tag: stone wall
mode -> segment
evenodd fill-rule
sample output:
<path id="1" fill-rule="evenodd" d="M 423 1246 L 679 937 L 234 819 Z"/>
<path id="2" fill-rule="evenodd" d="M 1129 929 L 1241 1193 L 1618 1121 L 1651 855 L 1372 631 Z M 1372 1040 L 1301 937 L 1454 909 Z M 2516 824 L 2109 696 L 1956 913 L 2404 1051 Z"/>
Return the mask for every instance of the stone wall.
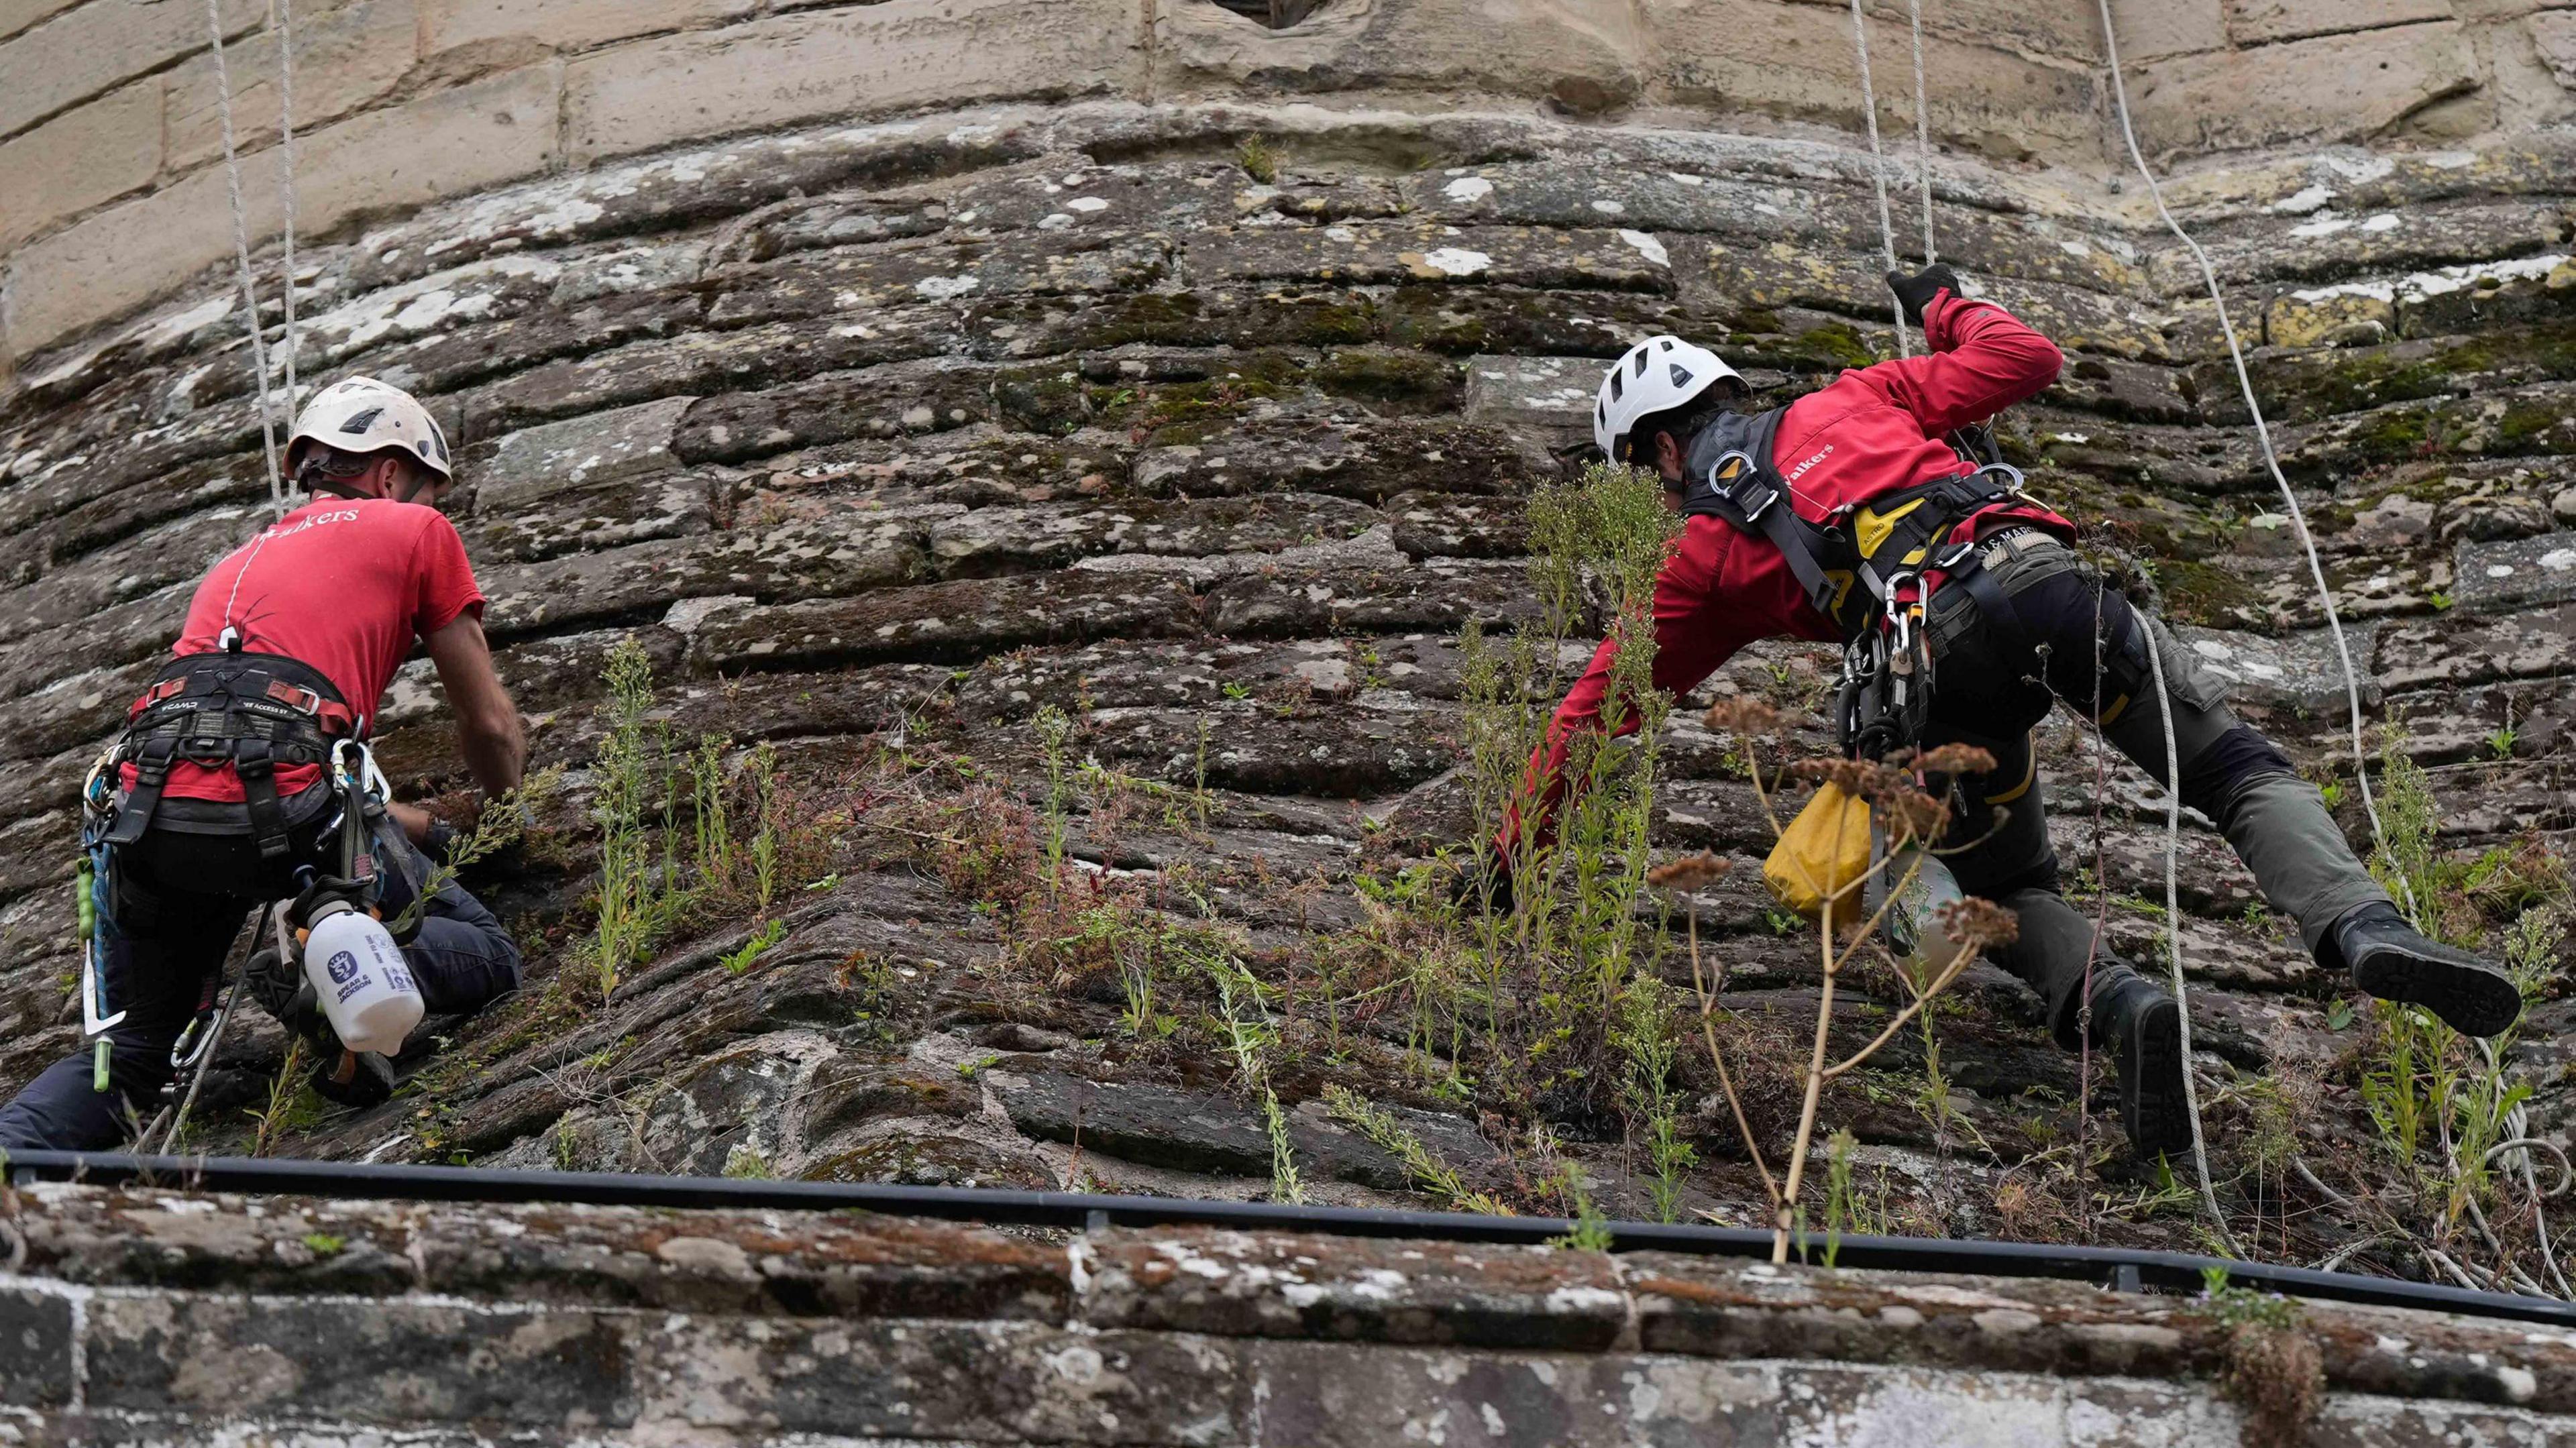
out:
<path id="1" fill-rule="evenodd" d="M 454 514 L 493 602 L 486 622 L 542 763 L 567 768 L 544 853 L 477 881 L 531 946 L 529 991 L 443 1038 L 435 1070 L 379 1108 L 291 1113 L 261 1145 L 296 1154 L 892 1180 L 1266 1193 L 1275 1144 L 1255 1106 L 1204 1053 L 1132 1040 L 1111 982 L 1025 973 L 1009 916 L 871 830 L 796 888 L 755 960 L 750 919 L 701 921 L 601 998 L 580 965 L 602 660 L 630 638 L 652 658 L 674 735 L 771 744 L 803 796 L 859 816 L 851 775 L 901 753 L 999 814 L 1041 795 L 1037 711 L 1063 709 L 1080 759 L 1192 798 L 1189 818 L 1085 796 L 1068 847 L 1105 891 L 1180 871 L 1258 965 L 1298 981 L 1299 950 L 1371 927 L 1360 875 L 1461 838 L 1459 627 L 1527 617 L 1523 494 L 1580 455 L 1601 359 L 1662 328 L 1716 341 L 1774 399 L 1892 350 L 1867 152 L 1773 62 L 1794 53 L 1826 77 L 1849 56 L 1833 5 L 1712 7 L 1683 77 L 1667 7 L 1332 5 L 1275 34 L 1222 10 L 887 4 L 863 7 L 421 5 L 368 71 L 362 9 L 299 12 L 299 37 L 353 67 L 336 91 L 314 64 L 298 173 L 346 203 L 306 205 L 301 378 L 367 371 L 420 392 L 461 448 Z M 2301 6 L 2208 5 L 2135 16 L 2162 145 L 2197 146 L 2211 96 L 2367 110 L 2205 139 L 2374 138 L 2201 161 L 2170 189 L 2219 266 L 2377 716 L 2432 773 L 2444 849 L 2545 864 L 2568 850 L 2576 626 L 2575 139 L 2498 58 L 2566 14 L 2507 6 L 2335 8 L 2376 28 L 2321 36 Z M 169 8 L 97 0 L 44 18 L 2 7 L 14 55 L 57 27 L 123 15 L 171 184 L 49 229 L 14 253 L 10 325 L 44 315 L 0 404 L 0 1082 L 21 1081 L 78 1042 L 68 890 L 77 783 L 169 639 L 191 586 L 265 511 L 243 315 L 215 258 L 226 238 L 184 42 L 142 43 Z M 1942 255 L 2067 347 L 2066 377 L 2002 425 L 2034 488 L 2156 571 L 2168 613 L 2250 713 L 2320 774 L 2348 767 L 2336 657 L 2190 260 L 2100 158 L 2099 58 L 2046 7 L 1932 8 L 1945 149 L 1932 168 Z M 2028 991 L 1981 968 L 1940 1026 L 1956 1112 L 1988 1145 L 1971 1160 L 1901 1102 L 1835 1097 L 1877 1170 L 1917 1183 L 1929 1230 L 2009 1236 L 2075 1229 L 2027 1190 L 2025 1164 L 2084 1129 L 2076 1061 L 2047 1045 Z M 2312 1159 L 2350 1194 L 2370 1167 L 2345 1003 L 2197 821 L 2184 840 L 2180 926 L 2212 1082 L 2320 1081 Z M 1330 1117 L 1323 1085 L 1378 1091 L 1479 1190 L 1527 1188 L 1527 1169 L 1425 1077 L 1399 1023 L 1306 1022 L 1281 1128 L 1320 1196 L 1418 1204 L 1405 1166 Z M 1748 1032 L 1813 1017 L 1813 950 L 1774 929 L 1752 868 L 1769 832 L 1728 751 L 1682 710 L 1667 737 L 1657 847 L 1720 851 L 1740 868 L 1691 907 Z M 2085 738 L 2056 722 L 2040 732 L 2064 854 L 2133 906 L 2162 897 L 2162 795 L 2132 770 L 2109 770 L 2098 817 Z M 2420 146 L 2376 83 L 2229 84 L 2224 67 L 2399 44 L 2474 59 L 2480 83 L 2412 116 L 2476 134 Z M 434 682 L 415 662 L 386 709 L 381 756 L 407 798 L 464 786 Z M 285 1043 L 255 1019 L 216 1058 L 195 1141 L 247 1149 Z M 2569 1002 L 2542 1002 L 2510 1059 L 2542 1133 L 2565 1136 Z M 1758 1189 L 1716 1107 L 1693 1118 L 1703 1159 L 1682 1206 L 1742 1221 Z M 1710 682 L 1814 714 L 1832 659 L 1766 645 Z M 1652 1211 L 1627 1146 L 1598 1120 L 1559 1124 L 1608 1210 Z M 2379 1227 L 2319 1195 L 2273 1250 L 2311 1262 Z M 2247 1092 L 2212 1092 L 2220 1169 L 2244 1203 Z M 2110 948 L 2147 956 L 2164 926 L 2152 904 L 2107 915 Z M 2188 1218 L 2144 1209 L 2084 1229 L 2188 1244 Z M 1023 57 L 1046 44 L 1053 61 L 957 74 L 957 54 Z M 262 15 L 244 10 L 241 79 L 254 77 Z M 988 45 L 942 49 L 939 27 L 973 22 Z M 1760 66 L 1722 63 L 1767 26 Z M 1952 70 L 1975 44 L 2013 60 Z M 979 101 L 1033 83 L 1056 100 Z"/>
<path id="2" fill-rule="evenodd" d="M 2310 1393 L 2309 1448 L 2438 1448 L 2555 1443 L 2576 1432 L 2576 1336 L 2526 1325 L 2312 1303 L 2266 1311 L 2288 1326 L 2246 1333 L 2243 1306 L 2109 1293 L 2075 1284 L 1787 1269 L 1702 1258 L 1166 1229 L 1046 1237 L 856 1216 L 316 1203 L 54 1188 L 19 1194 L 0 1223 L 26 1251 L 0 1283 L 0 1322 L 14 1348 L 0 1409 L 14 1441 L 53 1443 L 253 1442 L 321 1446 L 399 1434 L 403 1442 L 1192 1444 L 1726 1444 L 1853 1448 L 2012 1443 L 2028 1448 L 2224 1448 L 2294 1439 L 2239 1404 Z"/>
<path id="3" fill-rule="evenodd" d="M 770 743 L 823 790 L 884 740 L 922 728 L 1001 780 L 1032 778 L 1036 710 L 1066 709 L 1085 759 L 1208 796 L 1207 831 L 1077 819 L 1073 849 L 1104 868 L 1211 870 L 1213 908 L 1273 946 L 1366 921 L 1348 885 L 1369 850 L 1457 839 L 1458 627 L 1526 612 L 1520 495 L 1579 451 L 1598 359 L 1660 327 L 1715 338 L 1775 397 L 1888 350 L 1866 157 L 1846 143 L 1503 115 L 1086 102 L 767 135 L 483 193 L 311 250 L 304 377 L 368 370 L 428 397 L 460 446 L 459 524 L 493 602 L 486 622 L 543 762 L 568 766 L 568 863 L 491 883 L 533 943 L 532 1011 L 560 1005 L 587 882 L 579 838 L 604 656 L 631 637 L 656 661 L 673 730 Z M 2563 848 L 2575 593 L 2566 135 L 2537 133 L 2470 151 L 2264 158 L 2176 185 L 2227 281 L 2357 654 L 2372 712 L 2404 723 L 2460 849 Z M 718 1171 L 739 1148 L 787 1173 L 1060 1184 L 1075 1167 L 1163 1190 L 1258 1191 L 1271 1145 L 1239 1097 L 1098 1059 L 1111 1011 L 1077 992 L 1041 1004 L 1001 975 L 998 918 L 906 866 L 835 874 L 755 972 L 718 969 L 749 926 L 687 943 L 579 1020 L 471 1025 L 431 1102 L 325 1116 L 292 1151 Z M 238 313 L 212 280 L 22 378 L 1 415 L 0 919 L 16 952 L 0 980 L 0 1076 L 20 1079 L 72 1045 L 68 813 L 81 773 L 153 667 L 194 580 L 265 508 Z M 2153 566 L 2203 659 L 2312 768 L 2342 750 L 2341 682 L 2307 569 L 2248 436 L 2213 321 L 2185 255 L 2131 207 L 1977 161 L 1945 157 L 1936 175 L 1943 253 L 2069 350 L 2066 378 L 2004 426 L 2035 487 Z M 2325 980 L 2210 833 L 2190 832 L 2182 869 L 2202 1036 L 2236 1069 L 2320 1071 L 2343 1056 Z M 1982 971 L 1948 1055 L 1991 1139 L 2026 1145 L 2071 1128 L 2075 1065 L 2039 1043 L 2027 991 Z M 1659 844 L 1758 856 L 1768 838 L 1746 786 L 1685 710 L 1671 733 Z M 1796 1013 L 1814 987 L 1812 954 L 1771 930 L 1750 863 L 1700 907 L 1748 1020 Z M 433 684 L 416 661 L 394 689 L 382 754 L 407 796 L 463 784 Z M 2124 766 L 2109 779 L 2104 878 L 2114 890 L 2161 896 L 2161 795 Z M 1404 1171 L 1326 1119 L 1311 1080 L 1287 1102 L 1312 1168 L 1359 1196 L 1406 1190 Z M 2068 858 L 2089 860 L 2092 762 L 2080 734 L 2042 731 Z M 232 1132 L 275 1070 L 280 1038 L 257 1023 L 222 1058 L 209 1129 Z M 1775 646 L 1731 666 L 1710 688 L 1811 699 L 1831 660 Z M 2544 1130 L 2561 1129 L 2553 1003 L 2523 1049 Z M 876 1035 L 886 1004 L 847 964 L 907 961 L 895 1040 Z M 1498 1172 L 1472 1121 L 1440 1108 L 1422 1129 Z M 1931 1145 L 1903 1110 L 1863 1112 L 1865 1140 Z M 2114 950 L 2153 950 L 2156 922 L 2125 909 L 2109 919 Z M 1237 149 L 1266 136 L 1267 180 Z"/>
<path id="4" fill-rule="evenodd" d="M 344 237 L 434 201 L 714 137 L 993 101 L 1089 97 L 1350 106 L 1543 105 L 1577 116 L 1664 114 L 1687 126 L 1856 122 L 1860 105 L 1849 21 L 1839 5 L 1800 0 L 1334 0 L 1291 29 L 1273 32 L 1204 0 L 890 0 L 858 5 L 779 0 L 310 0 L 295 13 L 296 208 L 306 237 Z M 188 5 L 117 0 L 11 0 L 0 27 L 0 382 L 99 322 L 131 313 L 232 255 L 215 80 L 205 18 Z M 2455 142 L 2563 119 L 2576 66 L 2576 13 L 2542 0 L 2120 0 L 2139 123 L 2152 151 L 2188 155 L 2266 145 L 2400 138 Z M 2101 172 L 2110 147 L 2102 39 L 2093 0 L 1926 4 L 1926 67 L 1934 133 L 1944 146 Z M 278 236 L 282 219 L 275 162 L 281 0 L 223 0 L 253 244 Z M 1912 119 L 1903 8 L 1884 0 L 1874 7 L 1883 124 L 1902 136 Z"/>

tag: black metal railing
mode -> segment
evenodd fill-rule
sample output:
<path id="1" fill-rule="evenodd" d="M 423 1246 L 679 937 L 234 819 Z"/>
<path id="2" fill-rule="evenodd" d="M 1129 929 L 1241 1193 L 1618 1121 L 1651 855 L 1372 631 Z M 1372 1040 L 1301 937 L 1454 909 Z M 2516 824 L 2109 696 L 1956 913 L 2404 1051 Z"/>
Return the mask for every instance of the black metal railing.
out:
<path id="1" fill-rule="evenodd" d="M 1191 1226 L 1538 1246 L 1569 1233 L 1575 1224 L 1563 1219 L 1054 1192 L 259 1159 L 26 1151 L 7 1155 L 12 1183 L 62 1182 L 349 1199 L 824 1211 L 855 1209 L 895 1216 L 1083 1230 L 1117 1227 Z M 2380 1277 L 2128 1248 L 1846 1235 L 1835 1256 L 1839 1267 L 2073 1280 L 2127 1291 L 2196 1292 L 2211 1268 L 2224 1268 L 2233 1286 L 2353 1304 L 2413 1308 L 2576 1328 L 2576 1303 Z M 1623 1221 L 1608 1224 L 1612 1249 L 1758 1259 L 1770 1256 L 1773 1235 L 1763 1230 Z M 1798 1252 L 1803 1261 L 1821 1262 L 1824 1243 L 1816 1234 Z"/>

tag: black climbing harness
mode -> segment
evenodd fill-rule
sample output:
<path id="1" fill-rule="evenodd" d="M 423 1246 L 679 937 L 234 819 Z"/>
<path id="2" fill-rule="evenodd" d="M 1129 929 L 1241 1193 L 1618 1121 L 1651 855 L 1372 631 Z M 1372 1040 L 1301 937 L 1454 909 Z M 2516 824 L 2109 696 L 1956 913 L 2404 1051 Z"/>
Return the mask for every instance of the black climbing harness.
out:
<path id="1" fill-rule="evenodd" d="M 128 728 L 112 752 L 114 764 L 133 764 L 136 776 L 105 839 L 111 844 L 130 847 L 153 825 L 171 769 L 181 761 L 211 768 L 231 764 L 243 787 L 245 821 L 263 860 L 277 860 L 291 848 L 275 780 L 278 767 L 329 764 L 336 742 L 360 738 L 361 722 L 321 671 L 289 657 L 243 651 L 238 648 L 175 658 L 130 708 Z"/>
<path id="2" fill-rule="evenodd" d="M 126 1018 L 111 999 L 103 963 L 114 931 L 118 852 L 140 842 L 159 816 L 169 775 L 175 764 L 232 765 L 243 786 L 244 803 L 234 819 L 165 821 L 182 832 L 251 835 L 265 864 L 291 853 L 290 830 L 275 782 L 278 767 L 322 766 L 341 808 L 323 830 L 337 835 L 340 876 L 329 882 L 371 902 L 379 879 L 370 825 L 392 793 L 363 740 L 362 721 L 321 671 L 289 657 L 243 651 L 230 633 L 224 650 L 177 657 L 130 706 L 128 728 L 92 767 L 82 790 L 81 852 L 75 877 L 83 960 L 83 1035 L 93 1042 L 93 1089 L 111 1089 L 109 1030 Z M 201 1078 L 232 1009 L 219 964 L 201 984 L 197 1007 L 170 1052 L 173 1092 L 182 1076 Z M 135 769 L 133 785 L 119 789 L 124 766 Z"/>
<path id="3" fill-rule="evenodd" d="M 1843 668 L 1836 713 L 1841 746 L 1850 757 L 1880 758 L 1919 739 L 1931 702 L 1932 664 L 1925 620 L 1932 574 L 1967 590 L 1982 612 L 2009 623 L 2012 607 L 1982 568 L 1978 542 L 1952 536 L 1963 523 L 1989 508 L 2022 497 L 2022 474 L 1997 456 L 1984 428 L 1963 429 L 1949 439 L 1965 471 L 1839 506 L 1821 524 L 1802 518 L 1791 504 L 1792 487 L 1770 460 L 1784 408 L 1754 414 L 1722 413 L 1691 442 L 1680 512 L 1714 517 L 1771 543 L 1783 557 L 1808 602 L 1838 626 L 1844 638 Z"/>

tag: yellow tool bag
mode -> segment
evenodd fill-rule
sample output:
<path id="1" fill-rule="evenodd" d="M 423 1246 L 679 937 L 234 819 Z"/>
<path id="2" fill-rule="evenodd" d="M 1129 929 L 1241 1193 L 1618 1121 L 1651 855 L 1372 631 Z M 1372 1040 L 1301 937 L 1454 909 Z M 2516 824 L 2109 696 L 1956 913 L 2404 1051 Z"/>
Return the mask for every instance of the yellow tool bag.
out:
<path id="1" fill-rule="evenodd" d="M 1869 802 L 1829 782 L 1821 786 L 1800 814 L 1787 826 L 1766 859 L 1763 872 L 1766 885 L 1782 905 L 1812 919 L 1822 915 L 1825 899 L 1864 877 L 1870 867 L 1872 836 Z M 1846 920 L 1858 918 L 1859 892 L 1842 897 L 1836 913 Z"/>

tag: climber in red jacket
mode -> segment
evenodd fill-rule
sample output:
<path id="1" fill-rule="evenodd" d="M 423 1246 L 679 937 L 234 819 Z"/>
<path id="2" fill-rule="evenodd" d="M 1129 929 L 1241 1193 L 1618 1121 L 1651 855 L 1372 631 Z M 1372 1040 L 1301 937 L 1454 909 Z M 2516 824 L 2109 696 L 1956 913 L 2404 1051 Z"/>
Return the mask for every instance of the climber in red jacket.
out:
<path id="1" fill-rule="evenodd" d="M 2029 732 L 2061 698 L 2093 720 L 2128 757 L 2165 783 L 2167 743 L 2147 649 L 2157 649 L 2169 689 L 2181 800 L 2217 823 L 2273 905 L 2298 920 L 2307 948 L 2374 996 L 2423 1004 L 2465 1034 L 2494 1035 L 2518 1018 L 2521 996 L 2499 968 L 2418 935 L 2351 852 L 2320 797 L 2273 744 L 2231 714 L 2219 685 L 2070 547 L 2076 526 L 2020 493 L 2017 472 L 1968 462 L 1947 438 L 2052 385 L 2063 363 L 2056 345 L 1997 306 L 1968 298 L 1947 266 L 1887 279 L 1927 342 L 1928 354 L 1851 370 L 1779 411 L 1742 414 L 1743 380 L 1714 354 L 1668 335 L 1637 344 L 1606 373 L 1594 419 L 1596 440 L 1611 459 L 1657 471 L 1686 526 L 1655 584 L 1653 685 L 1676 696 L 1696 686 L 1747 643 L 1778 636 L 1919 649 L 1931 683 L 1898 708 L 1842 721 L 1847 749 L 1867 757 L 1955 742 L 1985 748 L 1999 763 L 1990 775 L 1930 781 L 1955 793 L 1949 863 L 1962 889 L 2015 910 L 2020 936 L 1999 957 L 2046 999 L 2054 1036 L 2071 1050 L 2079 1044 L 2089 959 L 2091 1029 L 2119 1064 L 2124 1125 L 2142 1156 L 2188 1143 L 2176 1003 L 2124 962 L 2096 954 L 2092 927 L 2060 895 Z M 1509 862 L 1514 831 L 1539 828 L 1562 792 L 1569 740 L 1600 725 L 1617 644 L 1606 640 L 1558 710 L 1521 793 L 1533 816 L 1508 825 L 1498 859 Z M 1507 874 L 1481 876 L 1486 909 L 1510 890 Z M 1633 710 L 1618 708 L 1617 732 L 1636 728 Z"/>

